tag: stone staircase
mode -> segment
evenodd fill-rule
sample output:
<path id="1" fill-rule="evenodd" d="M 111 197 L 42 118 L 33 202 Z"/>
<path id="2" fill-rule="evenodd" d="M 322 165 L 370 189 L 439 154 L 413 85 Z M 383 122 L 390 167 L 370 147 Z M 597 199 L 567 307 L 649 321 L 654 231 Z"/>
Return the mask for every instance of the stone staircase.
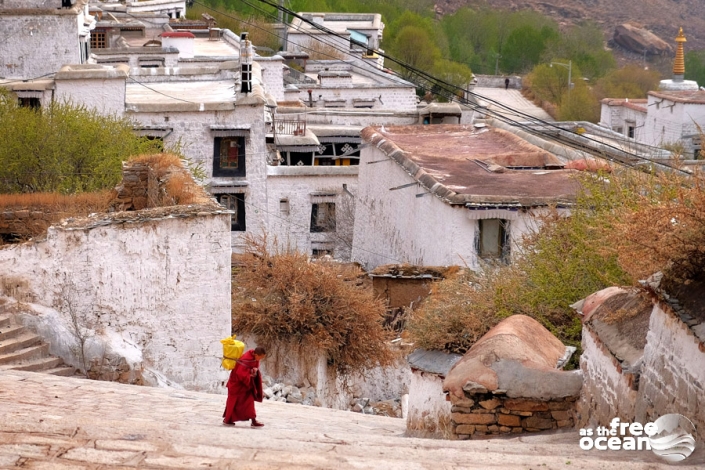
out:
<path id="1" fill-rule="evenodd" d="M 33 333 L 16 322 L 12 314 L 0 314 L 0 372 L 8 370 L 17 370 L 37 372 L 41 372 L 59 376 L 74 376 L 77 370 L 63 363 L 63 359 L 49 355 L 49 344 L 43 341 L 41 337 Z"/>

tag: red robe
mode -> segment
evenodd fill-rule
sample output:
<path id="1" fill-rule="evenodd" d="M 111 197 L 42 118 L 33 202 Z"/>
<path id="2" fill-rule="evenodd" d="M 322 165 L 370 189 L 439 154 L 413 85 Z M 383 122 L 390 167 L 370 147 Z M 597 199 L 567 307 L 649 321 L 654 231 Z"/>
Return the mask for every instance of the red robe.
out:
<path id="1" fill-rule="evenodd" d="M 263 398 L 261 373 L 259 371 L 259 361 L 255 359 L 254 350 L 247 350 L 237 362 L 235 367 L 231 372 L 227 385 L 228 393 L 225 410 L 223 416 L 225 423 L 230 424 L 236 421 L 244 421 L 255 419 L 256 415 L 254 401 L 262 402 Z M 258 370 L 253 376 L 251 372 L 254 367 Z"/>

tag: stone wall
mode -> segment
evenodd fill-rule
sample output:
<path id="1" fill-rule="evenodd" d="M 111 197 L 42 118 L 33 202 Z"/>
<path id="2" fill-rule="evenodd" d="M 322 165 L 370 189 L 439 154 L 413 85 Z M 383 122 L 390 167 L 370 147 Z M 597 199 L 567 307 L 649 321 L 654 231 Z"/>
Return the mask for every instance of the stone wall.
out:
<path id="1" fill-rule="evenodd" d="M 38 206 L 36 207 L 8 208 L 0 212 L 0 234 L 5 235 L 10 235 L 22 237 L 29 237 L 36 236 L 46 231 L 51 224 L 69 215 L 67 214 L 53 211 L 51 208 Z"/>
<path id="2" fill-rule="evenodd" d="M 443 391 L 443 376 L 418 370 L 412 370 L 411 380 L 409 386 L 408 409 L 406 427 L 413 434 L 429 435 L 447 438 L 451 437 L 451 428 L 450 424 L 452 404 L 446 400 Z"/>
<path id="3" fill-rule="evenodd" d="M 471 394 L 466 392 L 466 397 L 462 398 L 450 395 L 452 405 L 451 412 L 451 428 L 454 438 L 462 440 L 477 436 L 544 431 L 553 429 L 574 427 L 575 421 L 575 401 L 578 397 L 571 397 L 546 401 L 520 398 L 509 398 L 499 393 Z"/>
<path id="4" fill-rule="evenodd" d="M 650 322 L 635 409 L 635 419 L 640 422 L 651 421 L 666 413 L 680 413 L 692 421 L 701 442 L 705 441 L 705 407 L 702 400 L 705 395 L 705 343 L 694 334 L 693 328 L 684 322 L 668 307 L 660 303 L 655 305 Z"/>
<path id="5" fill-rule="evenodd" d="M 633 420 L 637 395 L 637 384 L 634 374 L 624 374 L 619 362 L 589 326 L 583 325 L 582 344 L 583 352 L 580 358 L 580 366 L 583 373 L 584 381 L 580 400 L 578 404 L 578 422 L 581 427 L 595 427 L 608 424 L 612 418 L 619 417 L 624 423 Z"/>
<path id="6" fill-rule="evenodd" d="M 522 77 L 518 76 L 489 75 L 488 75 L 476 75 L 477 82 L 476 87 L 495 88 L 505 88 L 505 79 L 509 78 L 510 82 L 509 84 L 509 88 L 514 89 L 522 89 Z"/>
<path id="7" fill-rule="evenodd" d="M 650 315 L 645 347 L 637 371 L 625 370 L 592 329 L 583 327 L 581 366 L 585 379 L 578 408 L 580 426 L 607 426 L 614 417 L 618 417 L 624 422 L 639 422 L 643 424 L 669 413 L 678 413 L 692 421 L 696 428 L 697 439 L 705 440 L 705 409 L 702 405 L 702 398 L 705 394 L 705 344 L 692 329 L 700 327 L 695 323 L 690 327 L 666 303 L 656 302 Z"/>

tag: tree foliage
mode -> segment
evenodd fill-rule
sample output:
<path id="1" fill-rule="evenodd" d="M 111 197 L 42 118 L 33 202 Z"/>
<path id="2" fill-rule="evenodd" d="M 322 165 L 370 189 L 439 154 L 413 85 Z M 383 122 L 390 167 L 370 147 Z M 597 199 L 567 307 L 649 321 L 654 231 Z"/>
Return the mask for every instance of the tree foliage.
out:
<path id="1" fill-rule="evenodd" d="M 112 188 L 121 180 L 122 161 L 133 155 L 159 152 L 158 143 L 134 135 L 132 124 L 128 120 L 103 115 L 91 110 L 66 103 L 53 103 L 39 110 L 19 106 L 11 93 L 5 93 L 0 96 L 0 158 L 0 193 L 34 192 L 51 192 L 72 193 Z"/>
<path id="2" fill-rule="evenodd" d="M 613 70 L 599 80 L 596 85 L 595 90 L 596 97 L 599 99 L 610 97 L 611 98 L 631 98 L 633 99 L 646 98 L 648 91 L 657 89 L 660 77 L 658 72 L 644 69 L 638 65 L 630 64 L 619 69 Z"/>
<path id="3" fill-rule="evenodd" d="M 311 354 L 324 353 L 340 373 L 358 372 L 379 365 L 389 365 L 394 358 L 386 344 L 388 334 L 382 326 L 385 307 L 382 301 L 373 298 L 371 291 L 357 286 L 361 271 L 356 267 L 344 267 L 336 263 L 311 262 L 306 254 L 293 251 L 271 252 L 267 247 L 267 239 L 246 238 L 246 251 L 233 275 L 232 309 L 233 331 L 239 334 L 251 334 L 257 337 L 258 344 L 268 345 L 283 344 L 298 345 Z"/>

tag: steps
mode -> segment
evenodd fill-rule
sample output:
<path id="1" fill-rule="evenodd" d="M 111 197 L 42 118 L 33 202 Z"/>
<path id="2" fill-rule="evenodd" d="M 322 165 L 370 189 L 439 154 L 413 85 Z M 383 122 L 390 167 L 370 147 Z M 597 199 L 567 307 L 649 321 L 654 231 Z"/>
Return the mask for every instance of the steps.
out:
<path id="1" fill-rule="evenodd" d="M 49 350 L 49 344 L 44 342 L 42 338 L 17 323 L 12 315 L 3 312 L 0 316 L 0 371 L 15 370 L 41 372 L 59 376 L 73 376 L 76 372 L 75 368 L 65 365 L 61 359 L 50 355 Z"/>

